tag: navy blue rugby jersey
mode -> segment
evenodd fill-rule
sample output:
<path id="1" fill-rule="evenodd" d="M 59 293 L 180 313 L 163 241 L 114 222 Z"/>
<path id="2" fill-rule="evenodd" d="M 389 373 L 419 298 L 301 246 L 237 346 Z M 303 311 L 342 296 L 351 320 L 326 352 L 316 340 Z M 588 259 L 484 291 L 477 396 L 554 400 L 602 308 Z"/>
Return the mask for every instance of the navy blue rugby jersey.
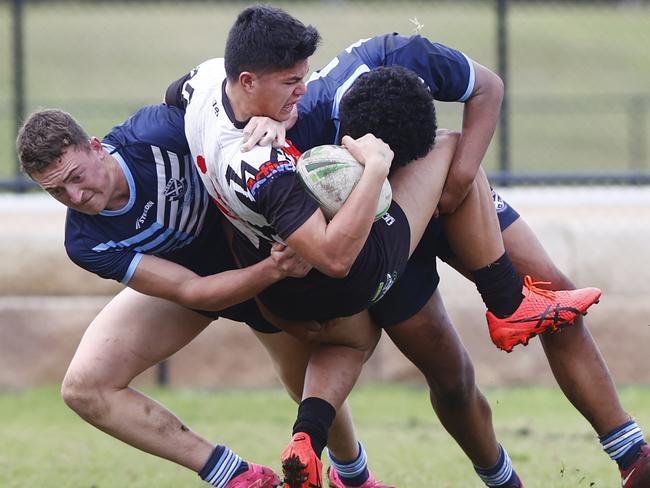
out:
<path id="1" fill-rule="evenodd" d="M 474 88 L 475 74 L 471 60 L 461 52 L 431 41 L 419 35 L 405 36 L 393 33 L 358 41 L 344 50 L 326 66 L 312 75 L 307 84 L 308 91 L 300 100 L 298 105 L 299 115 L 298 122 L 289 133 L 289 137 L 298 149 L 304 151 L 317 145 L 339 143 L 339 105 L 342 97 L 360 75 L 376 67 L 398 65 L 413 71 L 427 84 L 435 100 L 464 102 L 470 97 Z"/>
<path id="2" fill-rule="evenodd" d="M 184 112 L 174 107 L 159 105 L 142 108 L 122 124 L 114 127 L 101 142 L 119 163 L 128 181 L 130 197 L 124 208 L 91 216 L 68 209 L 66 222 L 65 245 L 69 257 L 81 267 L 104 278 L 113 279 L 127 285 L 143 255 L 148 254 L 155 255 L 180 264 L 203 276 L 235 267 L 221 227 L 220 213 L 209 197 L 196 172 L 184 133 Z"/>

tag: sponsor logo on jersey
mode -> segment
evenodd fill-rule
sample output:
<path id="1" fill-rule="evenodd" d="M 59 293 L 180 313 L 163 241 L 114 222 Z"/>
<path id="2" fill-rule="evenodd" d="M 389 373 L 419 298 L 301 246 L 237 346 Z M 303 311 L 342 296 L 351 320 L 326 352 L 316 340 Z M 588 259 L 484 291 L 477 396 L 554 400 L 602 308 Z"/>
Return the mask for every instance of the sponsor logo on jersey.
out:
<path id="1" fill-rule="evenodd" d="M 186 192 L 187 186 L 185 178 L 177 179 L 172 177 L 168 182 L 162 194 L 171 202 L 176 201 L 183 197 Z"/>
<path id="2" fill-rule="evenodd" d="M 135 227 L 136 229 L 140 229 L 143 223 L 144 224 L 145 222 L 150 208 L 154 206 L 154 202 L 152 201 L 148 201 L 145 205 L 142 213 L 138 220 L 136 222 Z"/>
<path id="3" fill-rule="evenodd" d="M 295 166 L 293 162 L 287 161 L 276 162 L 268 161 L 266 163 L 262 164 L 256 174 L 250 177 L 246 181 L 246 186 L 253 196 L 264 184 L 280 174 L 295 172 Z"/>
<path id="4" fill-rule="evenodd" d="M 391 226 L 395 221 L 395 218 L 391 216 L 387 211 L 381 218 L 385 222 L 387 226 Z"/>
<path id="5" fill-rule="evenodd" d="M 507 204 L 498 193 L 494 190 L 492 190 L 492 195 L 495 208 L 495 209 L 497 213 L 502 211 L 506 209 L 507 208 Z"/>
<path id="6" fill-rule="evenodd" d="M 218 101 L 217 100 L 213 100 L 212 102 L 212 106 L 215 116 L 218 117 L 219 115 L 220 110 L 218 105 Z"/>
<path id="7" fill-rule="evenodd" d="M 278 175 L 286 173 L 295 173 L 296 169 L 295 162 L 301 155 L 300 151 L 289 140 L 285 147 L 275 149 L 276 156 L 274 161 L 268 161 L 262 164 L 257 171 L 250 172 L 253 175 L 246 179 L 246 187 L 254 198 L 257 191 L 266 183 L 270 181 Z M 249 165 L 242 165 L 242 171 L 245 167 L 252 168 Z"/>
<path id="8" fill-rule="evenodd" d="M 379 282 L 377 289 L 375 293 L 371 299 L 371 302 L 374 303 L 380 300 L 389 290 L 393 285 L 397 279 L 398 273 L 395 271 L 391 273 L 387 273 L 386 277 L 386 281 Z"/>

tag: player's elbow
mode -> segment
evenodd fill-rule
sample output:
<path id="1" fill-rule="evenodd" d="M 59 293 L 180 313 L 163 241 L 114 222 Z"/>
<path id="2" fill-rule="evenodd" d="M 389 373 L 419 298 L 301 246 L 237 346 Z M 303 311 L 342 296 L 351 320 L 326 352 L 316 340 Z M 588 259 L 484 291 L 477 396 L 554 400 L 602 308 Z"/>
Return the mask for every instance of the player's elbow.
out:
<path id="1" fill-rule="evenodd" d="M 192 280 L 178 288 L 174 299 L 172 300 L 185 307 L 196 310 L 217 311 L 227 308 L 227 304 L 223 303 L 219 296 L 207 294 L 205 288 L 200 285 L 199 280 Z"/>
<path id="2" fill-rule="evenodd" d="M 329 276 L 340 279 L 347 277 L 349 273 L 351 268 L 351 264 L 343 263 L 338 263 L 332 267 L 330 271 Z"/>
<path id="3" fill-rule="evenodd" d="M 322 273 L 330 277 L 339 279 L 347 277 L 354 261 L 349 260 L 344 257 L 341 257 L 328 260 L 317 267 Z"/>

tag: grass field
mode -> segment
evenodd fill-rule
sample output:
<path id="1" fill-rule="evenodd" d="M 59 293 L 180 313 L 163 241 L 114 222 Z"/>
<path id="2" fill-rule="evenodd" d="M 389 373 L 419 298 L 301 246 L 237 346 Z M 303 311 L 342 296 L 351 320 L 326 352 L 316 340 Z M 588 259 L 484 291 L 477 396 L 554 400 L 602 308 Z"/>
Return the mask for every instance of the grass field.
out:
<path id="1" fill-rule="evenodd" d="M 193 473 L 170 463 L 139 452 L 88 426 L 62 404 L 56 387 L 0 394 L 0 487 L 11 488 L 46 486 L 60 488 L 169 488 L 203 486 Z M 516 388 L 487 391 L 499 439 L 507 448 L 528 488 L 615 487 L 620 484 L 615 467 L 602 451 L 591 428 L 554 388 Z M 481 488 L 468 461 L 442 428 L 430 410 L 425 391 L 419 388 L 374 385 L 357 388 L 351 401 L 359 433 L 368 451 L 372 468 L 378 476 L 403 488 Z M 193 429 L 216 441 L 229 444 L 245 457 L 278 468 L 279 454 L 287 442 L 295 408 L 280 390 L 206 392 L 182 390 L 152 390 L 150 394 L 172 408 Z M 623 388 L 621 395 L 626 408 L 646 429 L 650 429 L 650 388 Z"/>
<path id="2" fill-rule="evenodd" d="M 648 169 L 650 162 L 650 51 L 650 6 L 644 5 L 540 3 L 510 5 L 510 88 L 512 112 L 512 158 L 514 170 L 558 171 Z M 25 45 L 28 112 L 39 106 L 57 106 L 72 112 L 92 133 L 101 136 L 139 106 L 159 101 L 167 84 L 204 59 L 222 55 L 226 31 L 245 2 L 152 3 L 86 2 L 25 2 Z M 423 35 L 460 49 L 487 66 L 496 68 L 495 14 L 491 2 L 375 2 L 325 1 L 278 3 L 303 20 L 319 27 L 325 42 L 312 60 L 312 67 L 319 68 L 344 47 L 358 39 L 389 31 L 412 33 L 415 27 L 409 19 L 417 18 Z M 13 144 L 9 2 L 0 2 L 0 36 L 3 47 L 0 51 L 0 178 L 13 173 Z M 439 104 L 440 125 L 459 129 L 460 107 L 455 104 Z M 496 168 L 496 151 L 491 151 L 486 160 L 488 169 Z"/>

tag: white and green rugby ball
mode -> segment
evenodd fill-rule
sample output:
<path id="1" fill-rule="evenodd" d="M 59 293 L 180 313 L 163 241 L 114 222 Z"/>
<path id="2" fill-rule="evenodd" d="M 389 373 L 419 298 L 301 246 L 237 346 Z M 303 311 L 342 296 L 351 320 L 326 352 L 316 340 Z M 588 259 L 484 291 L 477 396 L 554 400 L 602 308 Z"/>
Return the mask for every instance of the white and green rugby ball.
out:
<path id="1" fill-rule="evenodd" d="M 349 196 L 361 177 L 364 167 L 350 153 L 345 147 L 334 145 L 321 145 L 313 148 L 303 153 L 297 164 L 297 174 L 310 195 L 316 200 L 328 220 L 334 216 Z M 379 220 L 387 211 L 392 201 L 392 189 L 387 178 L 382 187 L 375 215 L 375 220 Z"/>

